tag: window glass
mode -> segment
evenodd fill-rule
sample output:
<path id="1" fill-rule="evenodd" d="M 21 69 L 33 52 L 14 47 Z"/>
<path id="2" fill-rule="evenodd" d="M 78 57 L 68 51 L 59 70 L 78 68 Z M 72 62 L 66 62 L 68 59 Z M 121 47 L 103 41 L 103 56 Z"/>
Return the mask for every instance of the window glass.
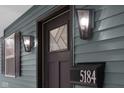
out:
<path id="1" fill-rule="evenodd" d="M 10 77 L 15 77 L 15 34 L 13 34 L 11 35 L 5 39 L 5 76 Z"/>

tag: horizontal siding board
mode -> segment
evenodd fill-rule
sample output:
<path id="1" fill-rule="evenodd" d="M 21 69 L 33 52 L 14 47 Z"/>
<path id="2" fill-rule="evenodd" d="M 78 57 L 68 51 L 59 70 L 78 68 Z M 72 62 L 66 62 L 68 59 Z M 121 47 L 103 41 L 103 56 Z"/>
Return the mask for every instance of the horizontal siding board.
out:
<path id="1" fill-rule="evenodd" d="M 104 87 L 107 88 L 124 88 L 124 85 L 114 84 L 105 84 Z"/>
<path id="2" fill-rule="evenodd" d="M 121 25 L 124 25 L 124 21 L 123 16 L 124 18 L 124 13 L 121 14 L 113 17 L 111 17 L 107 19 L 96 22 L 96 25 L 95 30 L 103 30 L 114 27 Z"/>
<path id="3" fill-rule="evenodd" d="M 36 71 L 34 70 L 35 71 L 31 70 L 33 71 L 23 70 L 22 73 L 23 76 L 36 76 Z"/>
<path id="4" fill-rule="evenodd" d="M 89 43 L 87 44 L 92 43 L 99 41 L 99 42 L 104 40 L 115 39 L 123 37 L 124 39 L 124 25 L 123 27 L 119 27 L 114 29 L 111 29 L 100 32 L 94 32 L 94 34 L 92 40 L 89 41 L 85 40 L 81 40 L 79 36 L 79 34 L 75 36 L 75 45 L 82 44 L 84 44 Z"/>
<path id="5" fill-rule="evenodd" d="M 108 72 L 111 73 L 109 72 L 113 73 L 117 73 L 124 74 L 124 61 L 118 61 L 112 62 L 114 61 L 109 62 L 109 60 L 106 64 L 106 65 L 105 69 L 106 67 L 105 72 Z"/>
<path id="6" fill-rule="evenodd" d="M 28 81 L 32 81 L 36 82 L 37 80 L 36 81 L 36 76 L 31 76 L 25 75 L 27 76 L 24 76 L 20 79 L 23 80 Z"/>
<path id="7" fill-rule="evenodd" d="M 32 88 L 34 87 L 25 86 L 27 87 L 22 87 L 21 85 L 13 84 L 8 87 L 13 88 Z"/>
<path id="8" fill-rule="evenodd" d="M 101 42 L 95 43 L 86 45 L 82 46 L 84 45 L 76 46 L 75 47 L 75 54 L 80 53 L 90 53 L 97 52 L 108 51 L 112 50 L 111 51 L 113 50 L 122 49 L 123 51 L 124 47 L 124 42 L 123 44 L 124 41 L 120 41 L 114 42 L 116 41 L 111 42 L 107 42 L 107 41 L 103 43 Z"/>
<path id="9" fill-rule="evenodd" d="M 25 81 L 31 82 L 29 81 L 36 82 L 36 77 L 26 75 L 20 78 L 17 78 L 17 80 L 21 80 L 27 82 Z"/>
<path id="10" fill-rule="evenodd" d="M 117 16 L 119 14 L 124 13 L 124 6 L 118 5 L 114 6 L 116 5 L 111 5 L 113 6 L 107 6 L 103 9 L 100 11 L 96 12 L 95 17 L 95 21 L 102 20 L 113 16 Z"/>
<path id="11" fill-rule="evenodd" d="M 29 70 L 36 71 L 36 65 L 24 65 L 26 66 L 21 66 L 21 69 L 24 70 Z"/>
<path id="12" fill-rule="evenodd" d="M 117 84 L 124 85 L 124 74 L 122 73 L 106 73 L 105 76 L 105 83 L 113 84 Z"/>
<path id="13" fill-rule="evenodd" d="M 124 50 L 116 50 L 114 51 L 107 51 L 103 52 L 105 51 L 101 52 L 90 53 L 84 54 L 76 54 L 75 57 L 76 57 L 75 60 L 77 62 L 93 62 L 106 61 L 120 61 L 124 60 L 124 54 L 123 56 Z"/>
<path id="14" fill-rule="evenodd" d="M 7 80 L 6 82 L 9 82 L 13 85 L 18 85 L 20 87 L 26 88 L 24 87 L 28 88 L 29 86 L 29 88 L 36 87 L 36 84 L 33 82 L 32 84 L 31 81 L 29 82 L 22 81 L 24 82 L 17 80 L 18 81 L 13 80 L 15 81 L 11 80 Z M 8 87 L 12 86 L 10 85 L 10 83 Z"/>
<path id="15" fill-rule="evenodd" d="M 36 59 L 36 55 L 32 54 L 28 55 L 26 55 L 21 57 L 22 61 L 23 61 L 26 60 L 24 61 L 28 60 Z M 29 58 L 30 58 L 31 59 L 29 59 Z"/>
<path id="16" fill-rule="evenodd" d="M 32 79 L 27 80 L 27 79 L 20 78 L 16 78 L 16 81 L 13 77 L 13 79 L 5 78 L 8 79 L 4 81 L 8 81 L 19 82 L 17 83 L 22 82 L 23 84 L 23 82 L 27 83 L 25 82 L 30 83 L 35 83 L 36 81 L 36 79 L 32 80 Z"/>
<path id="17" fill-rule="evenodd" d="M 28 60 L 24 62 L 22 62 L 22 65 L 36 65 L 36 59 L 32 60 Z"/>
<path id="18" fill-rule="evenodd" d="M 76 43 L 75 41 L 76 45 L 75 43 L 75 48 L 78 47 L 80 48 L 82 46 L 86 47 L 86 46 L 99 45 L 100 47 L 99 43 L 100 44 L 102 45 L 100 46 L 108 44 L 110 42 L 112 45 L 115 41 L 115 43 L 120 42 L 122 42 L 124 39 L 124 37 L 119 37 L 117 38 L 116 38 L 105 40 L 101 42 L 102 41 L 87 41 L 84 43 L 80 42 Z M 122 45 L 124 44 L 120 45 L 118 46 L 124 46 Z M 113 45 L 112 47 L 114 47 Z M 92 49 L 92 51 L 93 51 L 93 50 Z M 82 50 L 82 52 L 83 52 L 83 51 Z"/>
<path id="19" fill-rule="evenodd" d="M 22 53 L 22 57 L 25 56 L 23 57 L 30 55 L 34 53 L 35 55 L 36 53 L 35 47 L 32 51 L 33 52 L 25 52 L 24 48 L 22 51 L 24 51 Z"/>
<path id="20" fill-rule="evenodd" d="M 27 58 L 24 58 L 20 60 L 26 62 L 33 60 L 37 61 L 36 60 L 36 58 L 32 58 L 28 59 Z"/>

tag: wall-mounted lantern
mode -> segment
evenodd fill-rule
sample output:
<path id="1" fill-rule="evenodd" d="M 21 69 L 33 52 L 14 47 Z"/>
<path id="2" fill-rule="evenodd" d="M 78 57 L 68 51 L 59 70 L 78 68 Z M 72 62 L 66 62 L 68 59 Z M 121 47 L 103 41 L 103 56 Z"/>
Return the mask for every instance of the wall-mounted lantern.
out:
<path id="1" fill-rule="evenodd" d="M 24 35 L 23 38 L 24 47 L 26 52 L 31 52 L 32 47 L 33 49 L 34 43 L 34 37 L 29 35 Z"/>
<path id="2" fill-rule="evenodd" d="M 80 37 L 81 39 L 88 40 L 92 38 L 93 32 L 92 31 L 94 27 L 94 11 L 92 10 L 84 10 L 78 9 L 80 10 L 76 10 L 77 14 L 78 24 L 79 25 Z"/>

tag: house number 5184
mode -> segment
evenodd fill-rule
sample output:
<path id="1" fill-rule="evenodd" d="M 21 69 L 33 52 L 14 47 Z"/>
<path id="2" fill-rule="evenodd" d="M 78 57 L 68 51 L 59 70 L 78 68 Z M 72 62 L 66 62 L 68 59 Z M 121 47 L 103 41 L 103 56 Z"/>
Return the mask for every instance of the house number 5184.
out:
<path id="1" fill-rule="evenodd" d="M 91 83 L 95 84 L 96 82 L 96 74 L 95 70 L 91 71 L 92 70 L 80 70 L 80 78 L 81 76 L 80 81 L 81 82 L 90 84 Z"/>

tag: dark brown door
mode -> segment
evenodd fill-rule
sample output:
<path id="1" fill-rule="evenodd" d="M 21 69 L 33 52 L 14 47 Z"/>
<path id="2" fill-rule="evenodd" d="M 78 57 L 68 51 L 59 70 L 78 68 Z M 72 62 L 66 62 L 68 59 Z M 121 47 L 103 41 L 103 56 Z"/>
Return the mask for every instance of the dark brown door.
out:
<path id="1" fill-rule="evenodd" d="M 70 74 L 69 70 L 71 62 L 71 58 L 70 54 L 71 49 L 70 38 L 71 40 L 70 31 L 70 25 L 69 10 L 63 12 L 58 15 L 55 16 L 44 22 L 43 27 L 43 28 L 45 32 L 44 36 L 45 36 L 44 40 L 45 48 L 45 80 L 46 87 L 50 87 L 50 88 L 54 87 L 58 88 L 59 87 L 70 87 L 69 79 L 70 81 L 69 72 Z"/>

